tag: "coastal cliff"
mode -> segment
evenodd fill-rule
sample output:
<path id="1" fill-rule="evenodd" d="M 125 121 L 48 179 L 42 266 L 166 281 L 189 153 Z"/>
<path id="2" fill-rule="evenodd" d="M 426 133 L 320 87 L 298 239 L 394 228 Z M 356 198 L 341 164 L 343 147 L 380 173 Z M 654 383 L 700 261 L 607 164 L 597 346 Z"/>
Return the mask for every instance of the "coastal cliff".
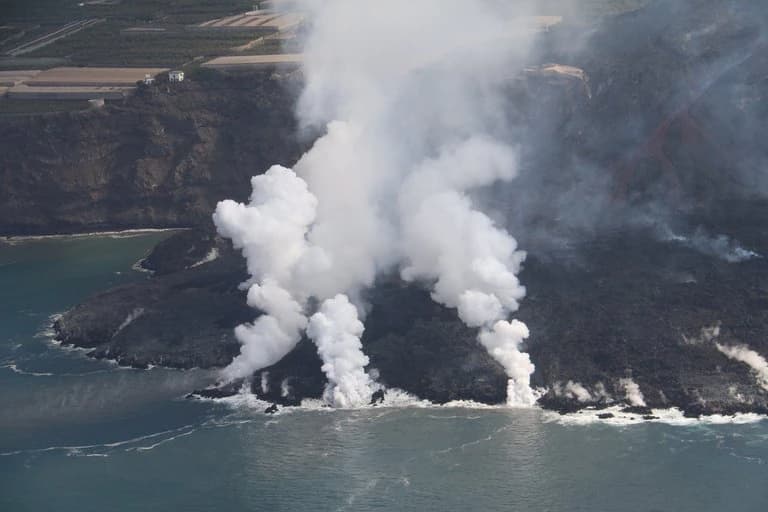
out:
<path id="1" fill-rule="evenodd" d="M 5 116 L 0 119 L 0 231 L 4 235 L 50 234 L 149 227 L 188 227 L 208 219 L 217 201 L 224 197 L 243 197 L 249 177 L 276 163 L 291 165 L 302 152 L 292 111 L 294 99 L 290 77 L 273 76 L 270 72 L 243 73 L 236 76 L 200 71 L 182 83 L 140 87 L 137 93 L 123 102 L 109 103 L 101 109 L 29 116 Z"/>

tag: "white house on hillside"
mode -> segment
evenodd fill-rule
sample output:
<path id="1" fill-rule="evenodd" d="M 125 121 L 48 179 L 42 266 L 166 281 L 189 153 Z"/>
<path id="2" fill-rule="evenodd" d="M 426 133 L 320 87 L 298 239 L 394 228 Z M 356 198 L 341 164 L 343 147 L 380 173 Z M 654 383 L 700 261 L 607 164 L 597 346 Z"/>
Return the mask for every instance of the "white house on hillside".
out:
<path id="1" fill-rule="evenodd" d="M 172 82 L 180 82 L 184 81 L 185 76 L 183 71 L 175 70 L 169 72 L 169 81 Z"/>

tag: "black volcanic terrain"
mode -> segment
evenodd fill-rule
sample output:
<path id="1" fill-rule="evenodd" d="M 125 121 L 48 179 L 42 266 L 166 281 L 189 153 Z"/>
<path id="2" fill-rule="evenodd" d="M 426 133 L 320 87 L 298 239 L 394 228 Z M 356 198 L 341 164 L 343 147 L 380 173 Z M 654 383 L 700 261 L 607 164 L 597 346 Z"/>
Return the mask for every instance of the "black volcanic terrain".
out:
<path id="1" fill-rule="evenodd" d="M 768 355 L 768 148 L 764 142 L 768 119 L 768 55 L 764 8 L 756 3 L 702 0 L 656 2 L 643 9 L 595 22 L 594 26 L 566 23 L 542 35 L 529 68 L 510 74 L 507 116 L 518 129 L 522 158 L 520 178 L 478 196 L 530 253 L 520 277 L 529 292 L 516 316 L 531 328 L 527 349 L 536 367 L 532 385 L 550 389 L 540 402 L 545 407 L 563 411 L 624 400 L 623 378 L 637 382 L 649 407 L 679 407 L 689 415 L 742 412 L 768 413 L 768 390 L 749 366 L 726 356 L 717 346 L 741 346 Z M 134 366 L 223 367 L 240 351 L 232 328 L 255 317 L 238 285 L 247 278 L 244 260 L 213 232 L 209 217 L 218 199 L 246 197 L 250 177 L 276 163 L 291 165 L 308 145 L 308 137 L 298 138 L 292 109 L 300 76 L 264 73 L 229 75 L 205 73 L 171 93 L 150 89 L 100 111 L 0 119 L 0 231 L 10 235 L 141 227 L 192 227 L 164 241 L 144 262 L 154 277 L 96 295 L 63 316 L 55 326 L 63 343 L 92 348 L 91 355 Z M 369 291 L 364 348 L 382 383 L 440 403 L 463 398 L 489 403 L 504 402 L 507 376 L 450 309 L 435 304 L 421 287 L 404 285 L 394 272 Z M 253 377 L 253 392 L 283 404 L 321 395 L 325 382 L 315 348 L 305 339 L 283 361 Z M 562 390 L 568 381 L 581 383 L 591 396 L 582 400 Z"/>

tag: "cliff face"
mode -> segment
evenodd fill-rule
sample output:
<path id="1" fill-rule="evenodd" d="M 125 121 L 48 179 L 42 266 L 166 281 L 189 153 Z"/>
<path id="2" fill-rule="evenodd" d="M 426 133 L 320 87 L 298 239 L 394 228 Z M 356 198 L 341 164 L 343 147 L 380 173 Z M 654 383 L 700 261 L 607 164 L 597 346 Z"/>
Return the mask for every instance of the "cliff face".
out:
<path id="1" fill-rule="evenodd" d="M 291 165 L 301 153 L 293 114 L 290 78 L 278 78 L 265 74 L 245 74 L 236 76 L 202 73 L 183 83 L 140 89 L 136 95 L 119 104 L 111 104 L 99 110 L 37 116 L 0 118 L 0 234 L 39 234 L 143 227 L 165 227 L 194 225 L 209 217 L 218 200 L 228 197 L 244 198 L 247 194 L 249 177 L 276 163 Z"/>

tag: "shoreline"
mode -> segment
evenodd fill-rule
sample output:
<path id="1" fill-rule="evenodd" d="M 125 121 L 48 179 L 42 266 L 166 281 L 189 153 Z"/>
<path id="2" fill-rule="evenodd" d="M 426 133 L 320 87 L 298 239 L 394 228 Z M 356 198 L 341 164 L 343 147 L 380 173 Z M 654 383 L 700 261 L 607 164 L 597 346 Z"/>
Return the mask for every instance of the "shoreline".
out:
<path id="1" fill-rule="evenodd" d="M 694 417 L 685 415 L 685 411 L 677 407 L 651 408 L 647 414 L 627 411 L 629 404 L 617 402 L 605 407 L 587 406 L 566 414 L 539 404 L 521 410 L 537 411 L 545 423 L 557 423 L 564 426 L 579 427 L 594 425 L 604 425 L 614 427 L 625 427 L 649 424 L 661 424 L 678 427 L 688 427 L 698 425 L 752 424 L 768 421 L 768 415 L 751 412 L 737 412 L 730 414 L 703 414 Z M 278 413 L 307 412 L 361 411 L 379 409 L 452 409 L 496 411 L 513 411 L 517 409 L 504 404 L 487 404 L 470 400 L 455 400 L 444 403 L 433 402 L 398 388 L 385 389 L 384 399 L 381 403 L 346 409 L 330 407 L 320 399 L 304 398 L 299 405 L 280 405 Z M 49 316 L 49 322 L 36 334 L 35 338 L 44 338 L 51 347 L 61 350 L 76 352 L 91 360 L 105 362 L 115 369 L 147 371 L 157 369 L 185 372 L 202 368 L 176 368 L 159 365 L 150 365 L 144 368 L 121 364 L 118 359 L 89 356 L 90 349 L 73 345 L 65 345 L 56 338 L 55 323 L 63 313 L 55 313 Z M 260 412 L 274 403 L 251 392 L 248 386 L 244 386 L 230 396 L 214 398 L 203 396 L 194 391 L 185 395 L 186 399 L 222 404 L 237 410 Z M 3 366 L 17 373 L 35 374 L 30 372 L 18 371 L 13 363 Z M 53 373 L 38 375 L 57 376 Z"/>
<path id="2" fill-rule="evenodd" d="M 0 236 L 0 241 L 11 244 L 21 242 L 55 239 L 75 238 L 102 237 L 113 237 L 117 238 L 137 236 L 158 233 L 190 230 L 190 227 L 176 227 L 172 228 L 136 228 L 121 230 L 112 230 L 74 233 L 36 235 L 4 235 Z"/>
<path id="3" fill-rule="evenodd" d="M 759 423 L 768 420 L 768 416 L 754 413 L 737 413 L 730 415 L 713 414 L 696 417 L 686 417 L 680 409 L 673 407 L 665 409 L 653 409 L 654 418 L 643 418 L 642 415 L 621 412 L 623 406 L 617 405 L 607 409 L 599 410 L 587 408 L 573 413 L 562 414 L 538 405 L 521 409 L 539 414 L 543 423 L 556 423 L 566 427 L 582 427 L 600 425 L 619 428 L 655 424 L 659 424 L 676 427 L 690 427 L 700 425 L 741 425 Z M 390 389 L 385 392 L 385 400 L 381 404 L 345 409 L 340 409 L 327 406 L 321 399 L 303 399 L 300 405 L 290 406 L 279 406 L 276 415 L 303 412 L 311 413 L 358 412 L 381 410 L 431 409 L 438 410 L 459 409 L 469 411 L 479 411 L 513 412 L 518 409 L 501 404 L 491 405 L 465 400 L 457 400 L 441 404 L 422 399 L 398 389 Z M 241 389 L 238 393 L 228 397 L 214 398 L 194 396 L 193 399 L 226 405 L 235 410 L 255 412 L 261 414 L 264 409 L 272 405 L 271 401 L 262 399 L 246 390 Z M 598 414 L 605 411 L 615 414 L 610 418 L 601 418 Z"/>

